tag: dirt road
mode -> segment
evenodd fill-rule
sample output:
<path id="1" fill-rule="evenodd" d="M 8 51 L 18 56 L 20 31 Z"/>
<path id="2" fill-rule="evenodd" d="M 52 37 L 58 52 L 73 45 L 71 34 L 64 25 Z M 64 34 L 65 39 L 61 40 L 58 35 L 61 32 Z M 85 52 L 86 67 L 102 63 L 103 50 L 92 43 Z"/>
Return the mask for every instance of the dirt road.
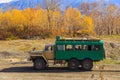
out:
<path id="1" fill-rule="evenodd" d="M 52 67 L 45 69 L 47 70 L 42 70 L 40 71 L 36 70 L 32 67 L 32 63 L 29 62 L 25 63 L 11 63 L 3 62 L 5 63 L 0 63 L 0 80 L 67 80 L 65 79 L 70 80 L 120 80 L 120 64 L 114 65 L 105 65 L 103 70 L 101 70 L 99 69 L 101 65 L 94 65 L 94 67 L 92 71 L 82 71 L 81 69 L 74 71 L 72 71 L 66 68 L 67 67 L 58 68 Z"/>

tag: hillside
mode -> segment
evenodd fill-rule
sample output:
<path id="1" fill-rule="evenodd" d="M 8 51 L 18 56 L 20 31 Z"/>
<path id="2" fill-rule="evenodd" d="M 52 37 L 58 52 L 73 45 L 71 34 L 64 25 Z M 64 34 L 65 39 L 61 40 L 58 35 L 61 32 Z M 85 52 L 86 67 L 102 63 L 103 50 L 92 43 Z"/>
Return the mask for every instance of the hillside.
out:
<path id="1" fill-rule="evenodd" d="M 0 4 L 0 8 L 4 10 L 8 9 L 15 8 L 22 10 L 29 7 L 30 8 L 35 8 L 39 5 L 41 5 L 43 9 L 44 7 L 45 9 L 45 0 L 14 0 L 8 3 L 2 3 Z M 54 0 L 59 2 L 58 3 L 61 8 L 61 10 L 65 10 L 68 6 L 76 8 L 82 3 L 85 2 L 90 2 L 88 3 L 97 2 L 99 4 L 103 4 L 101 3 L 107 4 L 112 3 L 118 6 L 119 6 L 120 2 L 119 0 L 109 0 L 111 1 L 107 0 L 101 0 L 103 1 L 99 0 Z M 49 1 L 51 0 L 47 0 Z"/>
<path id="2" fill-rule="evenodd" d="M 0 8 L 4 9 L 2 10 L 9 8 L 16 8 L 22 10 L 29 7 L 30 8 L 35 8 L 39 5 L 43 6 L 41 7 L 43 8 L 47 7 L 45 6 L 46 4 L 45 0 L 14 0 L 16 1 L 12 1 L 8 3 L 4 3 L 0 4 Z M 60 5 L 61 9 L 64 9 L 68 7 L 69 6 L 76 7 L 80 5 L 81 1 L 79 0 L 73 1 L 75 0 L 60 0 L 62 1 L 57 0 L 55 1 L 58 1 L 58 5 Z"/>

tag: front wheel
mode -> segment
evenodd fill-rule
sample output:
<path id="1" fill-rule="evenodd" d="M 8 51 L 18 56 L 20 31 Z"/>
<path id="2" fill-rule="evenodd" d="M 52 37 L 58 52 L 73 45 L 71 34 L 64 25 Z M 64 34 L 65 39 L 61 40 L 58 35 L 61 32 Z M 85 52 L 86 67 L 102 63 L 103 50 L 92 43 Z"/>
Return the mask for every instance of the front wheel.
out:
<path id="1" fill-rule="evenodd" d="M 92 69 L 93 67 L 93 61 L 89 59 L 85 59 L 84 61 L 83 59 L 81 66 L 82 64 L 82 68 L 83 70 L 87 70 L 87 71 Z"/>
<path id="2" fill-rule="evenodd" d="M 35 59 L 34 64 L 35 69 L 40 70 L 45 69 L 46 64 L 44 60 L 39 58 L 40 59 Z"/>

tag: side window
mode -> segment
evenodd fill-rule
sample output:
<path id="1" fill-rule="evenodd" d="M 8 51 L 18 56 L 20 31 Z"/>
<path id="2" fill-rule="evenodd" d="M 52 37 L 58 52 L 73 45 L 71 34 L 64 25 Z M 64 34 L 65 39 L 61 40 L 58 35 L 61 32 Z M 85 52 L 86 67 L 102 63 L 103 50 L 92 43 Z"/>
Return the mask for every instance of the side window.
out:
<path id="1" fill-rule="evenodd" d="M 65 45 L 57 45 L 57 50 L 63 51 L 64 49 L 65 51 Z"/>
<path id="2" fill-rule="evenodd" d="M 83 47 L 83 50 L 87 50 L 88 48 L 87 44 L 86 46 L 85 44 Z"/>
<path id="3" fill-rule="evenodd" d="M 73 46 L 71 45 L 66 45 L 66 50 L 73 50 Z"/>
<path id="4" fill-rule="evenodd" d="M 45 51 L 52 51 L 53 50 L 53 46 L 45 46 Z"/>
<path id="5" fill-rule="evenodd" d="M 75 45 L 75 50 L 82 50 L 82 45 Z"/>
<path id="6" fill-rule="evenodd" d="M 92 49 L 92 45 L 88 45 L 88 50 L 91 51 Z"/>
<path id="7" fill-rule="evenodd" d="M 91 51 L 92 49 L 92 45 L 84 45 L 83 48 L 85 50 Z"/>
<path id="8" fill-rule="evenodd" d="M 100 45 L 94 45 L 93 50 L 95 51 L 99 51 L 100 49 Z"/>
<path id="9" fill-rule="evenodd" d="M 50 51 L 52 51 L 52 46 L 49 46 L 48 49 Z"/>

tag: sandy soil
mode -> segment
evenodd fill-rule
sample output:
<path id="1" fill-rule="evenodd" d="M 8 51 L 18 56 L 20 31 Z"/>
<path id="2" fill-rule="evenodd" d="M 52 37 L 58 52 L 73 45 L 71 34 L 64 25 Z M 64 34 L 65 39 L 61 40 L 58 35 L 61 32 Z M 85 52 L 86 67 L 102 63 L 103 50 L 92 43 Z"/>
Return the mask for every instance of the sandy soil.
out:
<path id="1" fill-rule="evenodd" d="M 78 70 L 72 71 L 70 70 L 66 67 L 60 67 L 58 68 L 54 67 L 50 67 L 44 70 L 39 71 L 34 69 L 31 62 L 27 62 L 17 63 L 1 62 L 0 65 L 1 65 L 0 68 L 0 80 L 67 80 L 65 79 L 70 80 L 119 80 L 120 78 L 120 64 L 112 65 L 104 65 L 104 69 L 99 70 L 101 69 L 99 68 L 103 65 L 94 65 L 94 67 L 92 71 L 84 71 L 80 69 Z"/>

